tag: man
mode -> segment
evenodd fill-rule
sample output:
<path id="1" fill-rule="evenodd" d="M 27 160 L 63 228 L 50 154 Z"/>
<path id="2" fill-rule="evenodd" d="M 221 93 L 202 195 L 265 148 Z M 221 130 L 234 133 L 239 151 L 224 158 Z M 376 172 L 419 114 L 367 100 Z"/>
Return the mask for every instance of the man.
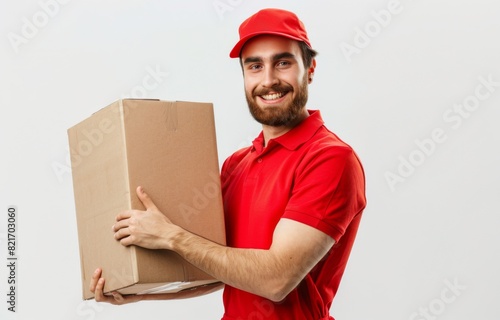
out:
<path id="1" fill-rule="evenodd" d="M 137 245 L 145 248 L 174 250 L 191 263 L 225 283 L 223 296 L 225 311 L 222 319 L 334 319 L 328 313 L 343 274 L 366 202 L 364 178 L 362 167 L 354 151 L 323 125 L 320 112 L 306 109 L 308 86 L 312 81 L 316 65 L 315 55 L 302 22 L 291 12 L 275 9 L 266 9 L 258 12 L 243 22 L 239 29 L 240 39 L 231 52 L 230 57 L 239 58 L 243 72 L 245 92 L 251 114 L 262 126 L 262 131 L 250 147 L 237 151 L 224 162 L 221 176 L 228 245 L 222 246 L 192 234 L 170 222 L 157 208 L 141 187 L 137 187 L 137 194 L 147 211 L 132 210 L 120 213 L 113 228 L 115 238 L 124 246 Z M 190 296 L 189 292 L 151 296 L 121 296 L 118 292 L 110 296 L 103 296 L 104 281 L 98 268 L 91 282 L 91 290 L 95 292 L 96 300 L 119 304 L 146 299 L 169 299 Z M 218 288 L 205 287 L 199 290 L 209 292 Z"/>

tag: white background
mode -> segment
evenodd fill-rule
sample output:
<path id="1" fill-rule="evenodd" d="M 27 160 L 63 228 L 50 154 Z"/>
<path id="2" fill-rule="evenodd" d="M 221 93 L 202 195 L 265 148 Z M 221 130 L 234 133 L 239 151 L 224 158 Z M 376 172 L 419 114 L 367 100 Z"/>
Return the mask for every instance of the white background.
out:
<path id="1" fill-rule="evenodd" d="M 247 111 L 239 63 L 227 55 L 237 39 L 237 28 L 244 19 L 265 6 L 295 10 L 307 26 L 312 44 L 320 52 L 308 107 L 321 110 L 327 126 L 356 149 L 366 168 L 368 203 L 346 273 L 331 311 L 337 320 L 465 319 L 500 320 L 499 182 L 500 144 L 500 4 L 495 0 L 399 1 L 243 1 L 239 0 L 155 1 L 11 1 L 1 0 L 0 7 L 0 249 L 1 319 L 220 319 L 222 312 L 221 292 L 192 300 L 149 302 L 118 307 L 81 301 L 80 271 L 71 175 L 68 169 L 67 129 L 99 109 L 124 96 L 214 102 L 220 162 L 234 150 L 250 143 L 260 130 Z M 18 206 L 18 301 L 16 314 L 7 311 L 6 225 L 8 205 Z M 159 70 L 157 82 L 148 91 L 140 86 L 151 70 Z M 436 131 L 436 142 L 429 142 Z"/>

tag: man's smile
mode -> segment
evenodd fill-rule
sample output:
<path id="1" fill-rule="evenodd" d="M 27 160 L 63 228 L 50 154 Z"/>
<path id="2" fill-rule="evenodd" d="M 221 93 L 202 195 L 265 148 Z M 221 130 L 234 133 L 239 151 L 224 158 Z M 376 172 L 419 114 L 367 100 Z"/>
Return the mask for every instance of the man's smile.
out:
<path id="1" fill-rule="evenodd" d="M 281 98 L 286 93 L 273 93 L 275 94 L 270 94 L 260 96 L 265 100 L 275 100 Z"/>
<path id="2" fill-rule="evenodd" d="M 287 94 L 290 92 L 288 91 L 284 91 L 286 92 L 279 92 L 269 93 L 261 95 L 258 95 L 261 101 L 267 104 L 272 104 L 282 102 Z"/>

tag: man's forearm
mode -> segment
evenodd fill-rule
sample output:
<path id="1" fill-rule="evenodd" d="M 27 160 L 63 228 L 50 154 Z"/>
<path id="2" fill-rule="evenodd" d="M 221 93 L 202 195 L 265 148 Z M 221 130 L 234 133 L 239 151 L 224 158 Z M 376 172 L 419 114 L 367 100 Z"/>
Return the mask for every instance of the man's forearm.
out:
<path id="1" fill-rule="evenodd" d="M 220 245 L 193 234 L 181 228 L 179 228 L 174 237 L 171 238 L 171 249 L 178 253 L 185 259 L 194 265 L 226 284 L 257 295 L 265 297 L 271 300 L 278 301 L 282 299 L 284 291 L 288 292 L 302 279 L 301 275 L 294 275 L 289 272 L 292 268 L 288 265 L 284 265 L 281 259 L 270 250 L 232 248 Z M 284 288 L 288 286 L 293 283 L 292 287 Z"/>

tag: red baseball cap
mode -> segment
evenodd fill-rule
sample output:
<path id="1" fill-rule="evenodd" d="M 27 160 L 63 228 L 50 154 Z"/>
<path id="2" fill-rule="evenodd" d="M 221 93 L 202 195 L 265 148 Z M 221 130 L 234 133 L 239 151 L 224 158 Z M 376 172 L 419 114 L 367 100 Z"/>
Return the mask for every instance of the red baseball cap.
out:
<path id="1" fill-rule="evenodd" d="M 240 39 L 231 51 L 229 56 L 232 58 L 238 58 L 242 48 L 247 41 L 256 36 L 266 34 L 283 36 L 295 40 L 304 42 L 308 47 L 312 48 L 308 38 L 307 33 L 303 24 L 295 14 L 289 11 L 280 9 L 268 8 L 259 11 L 244 21 L 239 28 L 239 33 Z"/>

